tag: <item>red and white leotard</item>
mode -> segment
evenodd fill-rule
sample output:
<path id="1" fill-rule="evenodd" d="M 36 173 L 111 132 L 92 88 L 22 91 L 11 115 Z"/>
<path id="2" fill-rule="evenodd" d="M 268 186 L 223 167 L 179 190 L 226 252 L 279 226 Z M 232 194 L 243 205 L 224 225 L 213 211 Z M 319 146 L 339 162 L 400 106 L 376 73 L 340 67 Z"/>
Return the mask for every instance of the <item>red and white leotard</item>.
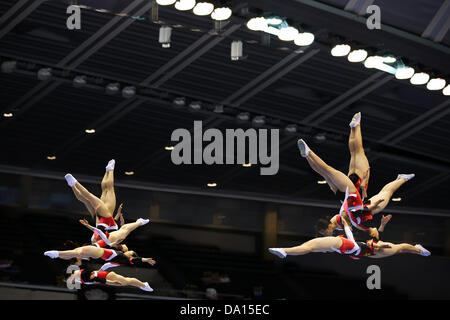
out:
<path id="1" fill-rule="evenodd" d="M 105 228 L 105 230 L 118 230 L 118 226 L 117 226 L 116 222 L 113 217 L 107 217 L 109 218 L 102 217 L 101 216 L 96 224 L 96 227 L 102 226 L 101 227 Z"/>
<path id="2" fill-rule="evenodd" d="M 340 237 L 342 241 L 342 244 L 340 248 L 336 248 L 332 247 L 330 248 L 334 251 L 341 254 L 358 256 L 359 254 L 361 249 L 355 242 L 348 239 L 342 235 L 338 237 Z"/>

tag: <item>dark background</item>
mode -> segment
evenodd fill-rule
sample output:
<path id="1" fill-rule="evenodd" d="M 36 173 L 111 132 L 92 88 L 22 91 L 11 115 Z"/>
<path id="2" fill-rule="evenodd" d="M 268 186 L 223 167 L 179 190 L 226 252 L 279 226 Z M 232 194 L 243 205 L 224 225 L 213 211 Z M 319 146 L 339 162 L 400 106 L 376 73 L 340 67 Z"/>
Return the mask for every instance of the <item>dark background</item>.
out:
<path id="1" fill-rule="evenodd" d="M 375 261 L 353 261 L 343 256 L 314 254 L 281 262 L 267 256 L 266 247 L 295 245 L 313 237 L 317 218 L 335 213 L 339 203 L 326 185 L 316 184 L 320 179 L 299 156 L 295 141 L 302 136 L 332 166 L 347 172 L 349 157 L 347 143 L 348 123 L 355 112 L 361 111 L 364 145 L 371 164 L 370 196 L 400 173 L 416 172 L 416 177 L 394 194 L 403 201 L 390 203 L 385 212 L 394 216 L 383 237 L 386 241 L 420 243 L 432 251 L 432 257 L 400 256 L 374 262 L 382 268 L 382 289 L 377 298 L 449 298 L 448 259 L 450 252 L 450 213 L 447 207 L 449 168 L 449 98 L 426 89 L 330 55 L 333 39 L 337 36 L 375 50 L 388 50 L 420 69 L 449 79 L 449 9 L 446 1 L 234 1 L 234 17 L 215 35 L 212 20 L 168 7 L 159 7 L 159 23 L 151 22 L 151 1 L 78 1 L 84 4 L 118 13 L 130 8 L 132 18 L 82 9 L 82 30 L 70 31 L 66 29 L 66 1 L 1 1 L 0 6 L 0 62 L 17 61 L 17 69 L 11 73 L 0 72 L 0 112 L 15 114 L 12 118 L 1 117 L 0 190 L 2 240 L 0 260 L 14 260 L 13 266 L 1 270 L 3 283 L 57 285 L 56 275 L 64 273 L 64 265 L 41 256 L 47 249 L 61 249 L 65 239 L 85 240 L 90 236 L 76 221 L 85 212 L 63 180 L 64 173 L 70 172 L 99 196 L 99 183 L 108 159 L 117 159 L 116 182 L 119 203 L 124 201 L 127 220 L 149 216 L 153 223 L 132 235 L 130 242 L 140 254 L 153 255 L 160 262 L 158 270 L 123 270 L 152 280 L 163 296 L 187 297 L 190 289 L 200 297 L 208 286 L 236 298 L 253 297 L 262 285 L 264 298 L 339 298 L 336 287 L 362 298 L 371 295 L 366 287 L 366 267 Z M 280 172 L 275 176 L 260 176 L 258 164 L 248 168 L 240 166 L 172 165 L 169 150 L 171 132 L 177 128 L 191 129 L 194 120 L 202 120 L 205 128 L 250 128 L 253 124 L 236 122 L 236 115 L 241 112 L 266 116 L 268 128 L 280 128 Z M 316 34 L 316 43 L 300 52 L 294 44 L 266 38 L 246 27 L 245 8 L 275 13 Z M 381 6 L 383 30 L 368 31 L 362 9 L 369 4 Z M 112 81 L 139 87 L 138 96 L 130 99 L 105 94 L 104 87 Z M 162 49 L 157 39 L 161 22 L 173 26 L 171 49 Z M 172 102 L 177 96 L 202 103 L 202 111 L 193 112 L 187 108 L 174 108 Z M 230 61 L 230 41 L 243 40 L 245 60 Z M 229 276 L 231 283 L 213 284 L 203 281 L 205 271 Z M 52 66 L 55 76 L 47 81 L 37 80 L 38 69 Z M 88 75 L 89 85 L 78 89 L 71 82 L 75 75 Z M 282 130 L 289 124 L 298 125 L 298 134 L 288 135 Z M 224 114 L 212 111 L 215 104 L 224 104 Z M 207 188 L 209 181 L 218 183 L 216 188 Z M 85 134 L 85 129 L 96 129 L 94 135 Z M 135 171 L 133 176 L 126 176 L 124 171 Z"/>

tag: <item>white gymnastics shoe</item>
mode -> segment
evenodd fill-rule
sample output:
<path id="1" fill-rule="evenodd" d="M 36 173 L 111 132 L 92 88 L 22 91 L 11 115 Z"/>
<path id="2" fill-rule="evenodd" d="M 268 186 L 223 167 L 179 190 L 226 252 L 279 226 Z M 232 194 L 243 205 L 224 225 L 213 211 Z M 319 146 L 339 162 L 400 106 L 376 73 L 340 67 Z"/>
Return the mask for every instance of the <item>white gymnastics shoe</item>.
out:
<path id="1" fill-rule="evenodd" d="M 302 157 L 306 157 L 309 156 L 310 149 L 306 143 L 303 139 L 299 139 L 297 143 Z"/>
<path id="2" fill-rule="evenodd" d="M 58 258 L 59 256 L 59 252 L 55 250 L 51 250 L 53 251 L 48 251 L 44 252 L 44 255 L 49 257 L 53 259 Z"/>
<path id="3" fill-rule="evenodd" d="M 282 259 L 286 258 L 287 254 L 283 249 L 279 248 L 268 248 L 269 252 L 277 256 Z"/>
<path id="4" fill-rule="evenodd" d="M 415 247 L 421 250 L 421 255 L 424 256 L 430 256 L 431 254 L 432 253 L 419 244 L 416 244 Z"/>
<path id="5" fill-rule="evenodd" d="M 65 177 L 65 179 L 70 187 L 73 187 L 77 182 L 77 180 L 70 174 L 66 174 Z"/>
<path id="6" fill-rule="evenodd" d="M 360 124 L 361 120 L 361 112 L 356 113 L 353 117 L 352 120 L 349 125 L 352 128 L 354 128 Z"/>
<path id="7" fill-rule="evenodd" d="M 140 222 L 142 226 L 148 223 L 149 223 L 150 220 L 148 219 L 144 219 L 140 218 L 136 220 L 136 222 Z"/>
<path id="8" fill-rule="evenodd" d="M 415 177 L 415 174 L 400 174 L 397 176 L 397 180 L 400 179 L 404 178 L 408 181 Z"/>
<path id="9" fill-rule="evenodd" d="M 109 161 L 106 167 L 106 172 L 113 170 L 114 170 L 115 166 L 115 160 L 113 159 Z"/>
<path id="10" fill-rule="evenodd" d="M 150 287 L 148 283 L 148 282 L 143 283 L 145 284 L 145 286 L 139 289 L 149 292 L 153 292 L 154 291 L 153 288 Z"/>

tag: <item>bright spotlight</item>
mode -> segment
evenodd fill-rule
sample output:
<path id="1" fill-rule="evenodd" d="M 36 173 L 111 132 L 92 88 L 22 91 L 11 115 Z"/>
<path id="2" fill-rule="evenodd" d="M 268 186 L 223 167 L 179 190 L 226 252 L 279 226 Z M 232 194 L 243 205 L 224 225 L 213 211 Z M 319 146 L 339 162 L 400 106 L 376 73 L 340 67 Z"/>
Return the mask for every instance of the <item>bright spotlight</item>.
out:
<path id="1" fill-rule="evenodd" d="M 354 50 L 348 54 L 348 61 L 354 63 L 362 62 L 367 59 L 368 53 L 366 50 L 362 49 L 357 49 L 359 50 Z"/>
<path id="2" fill-rule="evenodd" d="M 156 3 L 159 5 L 164 6 L 173 5 L 171 4 L 175 3 L 176 0 L 156 0 Z"/>
<path id="3" fill-rule="evenodd" d="M 407 66 L 403 66 L 398 68 L 397 69 L 395 75 L 396 78 L 400 80 L 404 80 L 412 78 L 415 72 L 416 71 L 412 68 Z"/>
<path id="4" fill-rule="evenodd" d="M 312 44 L 314 42 L 315 38 L 314 34 L 307 32 L 302 32 L 304 33 L 300 33 L 296 36 L 294 41 L 296 45 L 301 46 L 308 46 Z"/>
<path id="5" fill-rule="evenodd" d="M 198 2 L 195 6 L 193 10 L 193 12 L 195 15 L 202 16 L 210 15 L 213 11 L 214 10 L 214 6 L 212 3 L 206 2 Z"/>
<path id="6" fill-rule="evenodd" d="M 346 56 L 350 53 L 351 49 L 351 46 L 346 44 L 338 44 L 340 45 L 336 45 L 331 51 L 332 56 L 337 57 L 342 57 Z"/>
<path id="7" fill-rule="evenodd" d="M 441 90 L 446 86 L 446 80 L 439 78 L 434 78 L 429 81 L 427 85 L 427 89 L 432 91 Z"/>
<path id="8" fill-rule="evenodd" d="M 177 10 L 184 11 L 190 10 L 195 7 L 196 1 L 194 0 L 180 0 L 175 3 L 175 7 Z"/>
<path id="9" fill-rule="evenodd" d="M 230 8 L 226 7 L 220 7 L 222 8 L 217 8 L 212 12 L 211 17 L 214 20 L 218 21 L 222 21 L 226 20 L 230 18 L 232 14 L 232 10 Z"/>
<path id="10" fill-rule="evenodd" d="M 299 32 L 296 28 L 292 27 L 285 27 L 281 29 L 280 29 L 278 34 L 278 38 L 283 41 L 293 41 L 299 33 Z"/>
<path id="11" fill-rule="evenodd" d="M 422 72 L 421 72 L 414 74 L 414 75 L 410 80 L 411 84 L 416 85 L 423 85 L 428 83 L 430 79 L 430 75 L 426 73 Z"/>
<path id="12" fill-rule="evenodd" d="M 232 41 L 231 46 L 231 60 L 235 61 L 241 59 L 243 56 L 243 42 L 239 40 L 234 40 L 236 41 Z"/>
<path id="13" fill-rule="evenodd" d="M 255 17 L 257 18 L 253 18 L 248 21 L 247 24 L 248 29 L 252 30 L 253 31 L 262 31 L 268 27 L 268 23 L 265 18 L 261 17 Z"/>

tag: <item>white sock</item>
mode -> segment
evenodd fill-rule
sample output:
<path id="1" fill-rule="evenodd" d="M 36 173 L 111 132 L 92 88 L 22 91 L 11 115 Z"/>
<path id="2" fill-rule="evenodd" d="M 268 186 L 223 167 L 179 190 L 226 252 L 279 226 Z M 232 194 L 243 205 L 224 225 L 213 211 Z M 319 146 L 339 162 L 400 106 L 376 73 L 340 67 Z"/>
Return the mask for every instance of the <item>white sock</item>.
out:
<path id="1" fill-rule="evenodd" d="M 277 256 L 282 259 L 286 258 L 287 254 L 283 249 L 279 248 L 268 248 L 269 252 Z"/>
<path id="2" fill-rule="evenodd" d="M 151 292 L 153 292 L 153 289 L 149 286 L 148 282 L 143 283 L 145 284 L 145 287 L 139 289 L 146 291 Z"/>
<path id="3" fill-rule="evenodd" d="M 72 187 L 77 183 L 77 181 L 71 174 L 67 174 L 66 173 L 65 178 L 69 186 Z"/>
<path id="4" fill-rule="evenodd" d="M 356 113 L 353 117 L 352 120 L 349 125 L 352 128 L 354 128 L 360 124 L 361 120 L 361 112 Z"/>
<path id="5" fill-rule="evenodd" d="M 415 177 L 415 174 L 400 174 L 397 176 L 397 180 L 403 178 L 404 178 L 408 181 Z"/>
<path id="6" fill-rule="evenodd" d="M 148 223 L 149 223 L 149 219 L 144 219 L 140 218 L 136 220 L 136 222 L 140 222 L 142 226 Z"/>
<path id="7" fill-rule="evenodd" d="M 421 250 L 421 255 L 424 256 L 430 256 L 431 254 L 432 253 L 419 244 L 416 244 L 415 247 Z"/>
<path id="8" fill-rule="evenodd" d="M 302 157 L 306 157 L 309 156 L 310 149 L 309 148 L 305 141 L 303 139 L 299 139 L 297 143 Z"/>
<path id="9" fill-rule="evenodd" d="M 106 167 L 106 172 L 113 170 L 114 170 L 115 166 L 115 160 L 113 159 L 109 161 Z"/>
<path id="10" fill-rule="evenodd" d="M 59 256 L 59 252 L 55 250 L 51 250 L 53 251 L 48 251 L 44 252 L 44 255 L 49 257 L 53 259 L 58 258 Z"/>

